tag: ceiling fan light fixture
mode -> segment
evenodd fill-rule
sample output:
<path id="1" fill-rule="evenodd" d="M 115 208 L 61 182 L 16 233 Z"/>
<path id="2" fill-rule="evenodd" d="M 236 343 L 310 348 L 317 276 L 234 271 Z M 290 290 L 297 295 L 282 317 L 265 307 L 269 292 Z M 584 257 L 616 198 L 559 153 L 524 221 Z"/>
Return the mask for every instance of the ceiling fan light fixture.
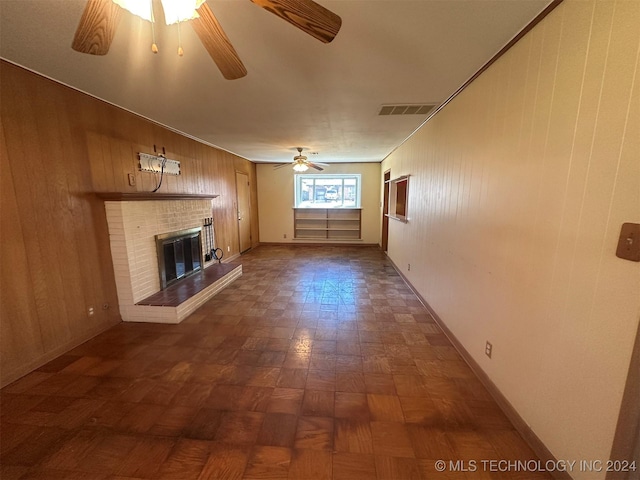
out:
<path id="1" fill-rule="evenodd" d="M 112 0 L 115 4 L 146 21 L 153 22 L 153 18 L 152 5 L 150 1 L 142 0 L 144 1 L 136 0 Z"/>
<path id="2" fill-rule="evenodd" d="M 154 0 L 84 0 L 86 4 L 71 44 L 72 49 L 81 53 L 93 55 L 104 55 L 108 54 L 123 8 L 150 23 L 152 35 L 152 52 L 157 53 L 158 47 L 155 41 L 154 21 L 157 16 L 153 10 Z M 161 0 L 165 21 L 168 25 L 188 21 L 225 79 L 232 80 L 246 76 L 247 71 L 230 41 L 205 0 Z M 325 43 L 331 42 L 340 29 L 342 21 L 339 16 L 318 4 L 313 0 L 251 0 L 256 4 L 292 24 L 307 34 Z M 180 37 L 178 43 L 178 55 L 182 57 L 183 53 Z M 181 33 L 178 27 L 178 38 Z"/>
<path id="3" fill-rule="evenodd" d="M 163 10 L 166 24 L 169 25 L 184 21 L 192 20 L 199 17 L 197 10 L 206 0 L 161 0 Z M 146 21 L 155 22 L 155 17 L 152 10 L 152 2 L 149 0 L 113 0 L 114 3 Z"/>
<path id="4" fill-rule="evenodd" d="M 295 163 L 293 166 L 293 170 L 297 172 L 303 172 L 307 171 L 309 167 L 304 163 Z"/>
<path id="5" fill-rule="evenodd" d="M 185 21 L 188 21 L 199 17 L 197 10 L 206 0 L 192 0 L 188 1 L 184 0 L 161 0 L 162 5 L 164 12 L 166 25 L 169 25 Z"/>

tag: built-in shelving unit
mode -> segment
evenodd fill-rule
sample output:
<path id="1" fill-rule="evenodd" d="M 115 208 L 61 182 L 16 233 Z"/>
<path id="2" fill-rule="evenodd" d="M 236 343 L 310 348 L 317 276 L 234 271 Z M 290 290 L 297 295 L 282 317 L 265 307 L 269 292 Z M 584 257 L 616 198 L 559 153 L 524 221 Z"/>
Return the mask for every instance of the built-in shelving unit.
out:
<path id="1" fill-rule="evenodd" d="M 361 209 L 357 208 L 294 208 L 294 238 L 299 239 L 322 240 L 340 240 L 345 241 L 361 239 Z"/>

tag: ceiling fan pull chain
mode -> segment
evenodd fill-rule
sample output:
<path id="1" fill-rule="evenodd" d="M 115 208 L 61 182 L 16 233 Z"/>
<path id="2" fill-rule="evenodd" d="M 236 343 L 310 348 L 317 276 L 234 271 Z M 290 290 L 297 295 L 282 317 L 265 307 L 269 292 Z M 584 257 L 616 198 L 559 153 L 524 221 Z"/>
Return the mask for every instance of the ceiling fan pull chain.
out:
<path id="1" fill-rule="evenodd" d="M 179 21 L 177 22 L 178 32 L 178 50 L 177 52 L 180 57 L 182 57 L 184 53 L 183 50 L 181 43 L 181 21 Z"/>
<path id="2" fill-rule="evenodd" d="M 152 40 L 152 44 L 151 49 L 154 54 L 158 54 L 158 49 L 155 38 L 155 30 L 154 26 L 155 20 L 153 13 L 153 11 L 152 0 L 150 0 L 149 3 L 151 22 Z"/>

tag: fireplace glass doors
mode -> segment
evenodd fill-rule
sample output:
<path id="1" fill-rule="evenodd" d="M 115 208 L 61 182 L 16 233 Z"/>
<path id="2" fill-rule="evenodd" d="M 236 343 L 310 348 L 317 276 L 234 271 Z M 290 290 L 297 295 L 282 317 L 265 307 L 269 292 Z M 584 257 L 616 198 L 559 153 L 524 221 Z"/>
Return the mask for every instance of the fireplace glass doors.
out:
<path id="1" fill-rule="evenodd" d="M 156 235 L 158 262 L 161 288 L 163 289 L 181 279 L 201 270 L 202 263 L 201 226 L 190 229 L 158 235 Z"/>

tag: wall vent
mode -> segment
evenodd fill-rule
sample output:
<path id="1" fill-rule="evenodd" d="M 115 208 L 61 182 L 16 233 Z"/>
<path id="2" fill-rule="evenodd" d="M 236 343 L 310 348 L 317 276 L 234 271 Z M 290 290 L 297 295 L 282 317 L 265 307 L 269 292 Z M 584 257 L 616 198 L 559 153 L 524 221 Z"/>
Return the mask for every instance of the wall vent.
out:
<path id="1" fill-rule="evenodd" d="M 397 105 L 382 105 L 378 115 L 426 115 L 437 105 L 433 104 L 399 104 Z"/>

